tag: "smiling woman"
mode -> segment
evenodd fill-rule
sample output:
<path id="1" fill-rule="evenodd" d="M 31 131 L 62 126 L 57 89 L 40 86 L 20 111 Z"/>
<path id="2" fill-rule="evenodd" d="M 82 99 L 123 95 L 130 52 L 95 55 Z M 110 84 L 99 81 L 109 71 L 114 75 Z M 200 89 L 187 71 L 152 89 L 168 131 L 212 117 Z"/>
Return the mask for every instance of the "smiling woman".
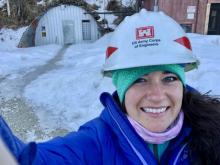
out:
<path id="1" fill-rule="evenodd" d="M 33 164 L 36 165 L 42 165 L 55 164 L 60 165 L 81 164 L 102 165 L 100 164 L 115 165 L 189 165 L 193 164 L 198 165 L 209 165 L 220 164 L 220 102 L 218 98 L 213 98 L 207 95 L 203 95 L 186 85 L 185 80 L 185 72 L 197 68 L 197 60 L 193 55 L 189 41 L 181 27 L 171 18 L 160 12 L 149 12 L 143 9 L 138 13 L 125 19 L 118 27 L 115 31 L 106 51 L 106 59 L 102 75 L 111 77 L 117 91 L 111 95 L 107 93 L 102 93 L 100 99 L 104 107 L 100 116 L 92 120 L 81 126 L 77 132 L 72 132 L 64 137 L 58 137 L 53 139 L 48 142 L 38 143 L 33 142 L 26 145 L 17 139 L 11 132 L 7 125 L 3 120 L 0 124 L 0 135 L 20 164 L 25 165 Z M 140 48 L 139 43 L 148 43 L 149 40 L 154 43 Z"/>
<path id="2" fill-rule="evenodd" d="M 164 73 L 160 71 L 156 71 L 143 76 L 137 80 L 135 82 L 127 91 L 125 97 L 125 105 L 128 115 L 132 118 L 137 121 L 143 126 L 149 130 L 153 132 L 164 132 L 174 121 L 177 117 L 181 109 L 182 100 L 183 96 L 183 86 L 175 74 L 169 73 Z"/>
<path id="3" fill-rule="evenodd" d="M 151 131 L 156 132 L 161 132 L 165 131 L 168 127 L 177 117 L 180 111 L 182 102 L 183 94 L 183 86 L 185 86 L 185 79 L 184 68 L 179 65 L 173 64 L 171 65 L 159 65 L 143 67 L 126 69 L 115 71 L 113 74 L 113 81 L 117 89 L 120 100 L 122 104 L 125 103 L 125 112 L 132 118 L 137 121 L 146 128 Z"/>

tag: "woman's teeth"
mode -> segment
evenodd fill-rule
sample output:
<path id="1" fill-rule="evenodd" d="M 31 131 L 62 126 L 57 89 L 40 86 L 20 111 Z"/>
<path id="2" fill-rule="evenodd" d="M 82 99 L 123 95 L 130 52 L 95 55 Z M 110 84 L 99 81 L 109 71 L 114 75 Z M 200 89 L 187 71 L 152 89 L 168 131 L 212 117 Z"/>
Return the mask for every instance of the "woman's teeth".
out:
<path id="1" fill-rule="evenodd" d="M 162 113 L 163 112 L 168 108 L 164 107 L 162 108 L 141 108 L 144 112 L 157 113 Z"/>

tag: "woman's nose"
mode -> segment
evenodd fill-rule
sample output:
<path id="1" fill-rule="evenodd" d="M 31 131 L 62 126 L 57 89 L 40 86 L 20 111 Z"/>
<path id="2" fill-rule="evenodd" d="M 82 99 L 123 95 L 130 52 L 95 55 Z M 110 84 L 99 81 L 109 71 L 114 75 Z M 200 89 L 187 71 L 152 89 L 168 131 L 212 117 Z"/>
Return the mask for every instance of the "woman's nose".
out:
<path id="1" fill-rule="evenodd" d="M 165 95 L 164 88 L 162 85 L 163 84 L 158 83 L 155 83 L 151 84 L 147 90 L 146 95 L 147 99 L 151 101 L 158 102 L 159 102 L 164 99 Z"/>

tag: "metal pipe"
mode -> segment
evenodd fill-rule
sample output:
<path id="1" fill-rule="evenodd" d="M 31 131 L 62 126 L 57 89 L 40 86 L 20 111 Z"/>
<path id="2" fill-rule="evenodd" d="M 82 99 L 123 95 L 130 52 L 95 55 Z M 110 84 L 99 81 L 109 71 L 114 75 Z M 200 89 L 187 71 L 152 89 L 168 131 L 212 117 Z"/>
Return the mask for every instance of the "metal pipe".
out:
<path id="1" fill-rule="evenodd" d="M 154 0 L 154 6 L 153 10 L 154 12 L 158 12 L 159 10 L 159 6 L 158 5 L 159 1 L 158 0 Z"/>

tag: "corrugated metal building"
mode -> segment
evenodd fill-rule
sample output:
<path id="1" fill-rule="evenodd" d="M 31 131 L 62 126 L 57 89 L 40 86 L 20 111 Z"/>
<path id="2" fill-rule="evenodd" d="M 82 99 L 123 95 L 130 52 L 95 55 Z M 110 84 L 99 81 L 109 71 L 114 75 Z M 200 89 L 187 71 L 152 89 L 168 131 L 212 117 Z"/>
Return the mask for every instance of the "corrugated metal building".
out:
<path id="1" fill-rule="evenodd" d="M 172 17 L 178 22 L 182 25 L 187 32 L 193 32 L 203 34 L 220 34 L 220 0 L 156 0 L 144 0 L 144 7 L 148 9 L 148 10 L 152 10 L 155 3 L 158 4 L 159 10 L 163 11 Z"/>
<path id="2" fill-rule="evenodd" d="M 40 16 L 36 18 L 24 33 L 19 43 L 18 47 L 26 47 L 42 45 L 49 44 L 62 44 L 60 45 L 68 44 L 72 44 L 90 42 L 97 40 L 101 35 L 99 31 L 99 27 L 96 21 L 92 15 L 88 14 L 88 11 L 80 7 L 73 5 L 66 4 L 62 4 L 51 8 Z"/>

